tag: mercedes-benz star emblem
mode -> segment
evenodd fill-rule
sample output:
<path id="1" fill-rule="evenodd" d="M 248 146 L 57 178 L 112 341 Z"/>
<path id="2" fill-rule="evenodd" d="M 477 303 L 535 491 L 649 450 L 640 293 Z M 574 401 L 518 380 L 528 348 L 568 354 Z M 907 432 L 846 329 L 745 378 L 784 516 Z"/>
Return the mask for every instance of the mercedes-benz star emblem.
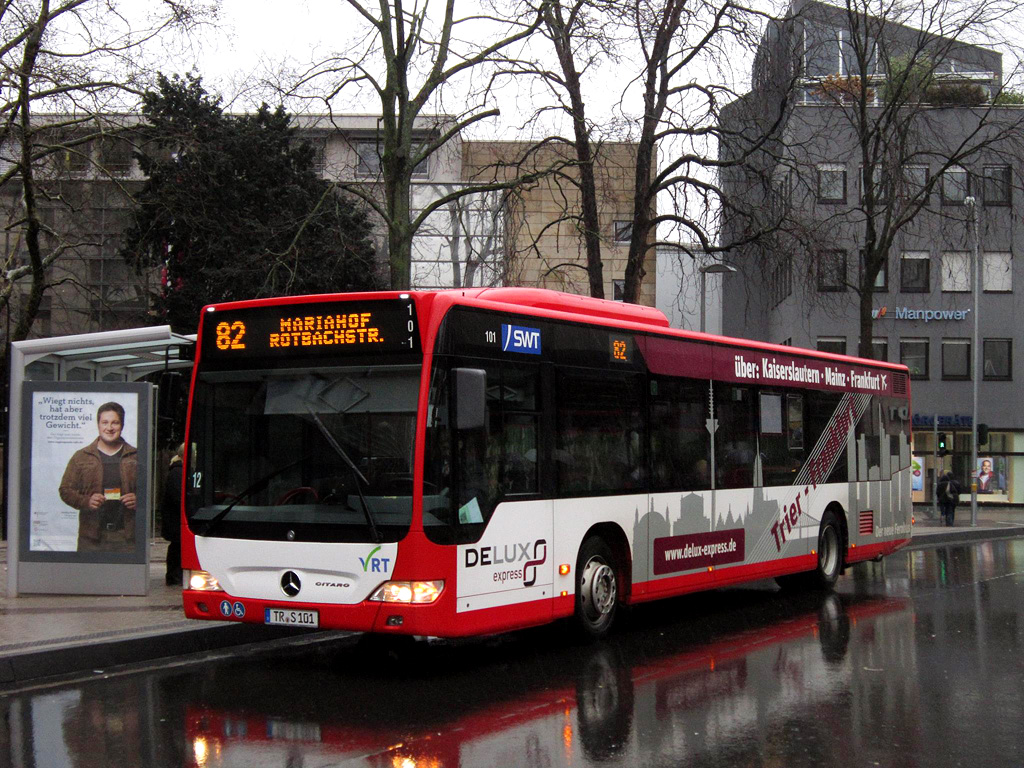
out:
<path id="1" fill-rule="evenodd" d="M 286 571 L 281 578 L 281 586 L 282 590 L 287 596 L 292 597 L 296 596 L 300 592 L 301 586 L 301 582 L 297 574 L 291 571 Z"/>

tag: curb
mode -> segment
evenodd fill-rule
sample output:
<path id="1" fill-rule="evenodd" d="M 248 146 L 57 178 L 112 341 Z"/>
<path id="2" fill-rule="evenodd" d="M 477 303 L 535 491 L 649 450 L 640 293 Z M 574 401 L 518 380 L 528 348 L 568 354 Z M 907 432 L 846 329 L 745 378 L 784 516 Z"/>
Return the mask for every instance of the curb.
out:
<path id="1" fill-rule="evenodd" d="M 46 678 L 62 677 L 79 673 L 110 669 L 136 663 L 210 652 L 225 648 L 252 644 L 262 645 L 303 636 L 337 636 L 335 632 L 282 628 L 269 628 L 262 625 L 231 624 L 206 628 L 191 628 L 175 632 L 96 642 L 85 645 L 66 646 L 0 657 L 0 687 L 41 681 Z"/>

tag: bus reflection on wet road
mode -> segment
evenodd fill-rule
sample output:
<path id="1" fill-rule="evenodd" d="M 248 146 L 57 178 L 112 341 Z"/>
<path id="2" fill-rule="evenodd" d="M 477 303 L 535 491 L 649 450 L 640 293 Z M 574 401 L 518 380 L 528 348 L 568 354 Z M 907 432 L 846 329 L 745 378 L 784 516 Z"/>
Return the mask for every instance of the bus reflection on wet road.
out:
<path id="1" fill-rule="evenodd" d="M 691 596 L 639 607 L 626 627 L 605 643 L 577 645 L 556 627 L 468 643 L 395 647 L 341 640 L 279 656 L 251 656 L 9 694 L 1 698 L 0 765 L 36 768 L 71 766 L 365 766 L 384 767 L 659 765 L 685 766 L 901 765 L 1021 765 L 1024 761 L 1019 725 L 1024 714 L 1024 633 L 1019 610 L 1023 597 L 1024 539 L 901 553 L 880 564 L 864 564 L 847 572 L 834 595 L 783 595 L 768 584 Z"/>

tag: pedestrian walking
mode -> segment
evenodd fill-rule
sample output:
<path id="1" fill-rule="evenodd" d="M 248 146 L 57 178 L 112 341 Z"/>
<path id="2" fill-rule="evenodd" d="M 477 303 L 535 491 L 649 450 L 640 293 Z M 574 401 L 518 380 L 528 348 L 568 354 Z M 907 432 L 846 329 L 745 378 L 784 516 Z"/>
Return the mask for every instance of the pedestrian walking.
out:
<path id="1" fill-rule="evenodd" d="M 171 458 L 161 501 L 161 534 L 169 543 L 167 552 L 165 581 L 167 585 L 182 585 L 182 579 L 180 524 L 181 526 L 181 499 L 183 467 L 184 444 L 180 444 Z"/>
<path id="2" fill-rule="evenodd" d="M 944 524 L 950 527 L 954 525 L 954 518 L 956 506 L 959 502 L 959 495 L 962 491 L 960 484 L 955 481 L 952 471 L 947 471 L 937 485 L 937 492 L 940 509 L 944 519 Z"/>

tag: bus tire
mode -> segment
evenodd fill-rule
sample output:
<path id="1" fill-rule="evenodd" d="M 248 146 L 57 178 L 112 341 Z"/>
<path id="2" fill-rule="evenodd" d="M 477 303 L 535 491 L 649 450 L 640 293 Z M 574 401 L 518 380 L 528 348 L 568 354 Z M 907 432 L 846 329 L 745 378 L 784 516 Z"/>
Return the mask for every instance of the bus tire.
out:
<path id="1" fill-rule="evenodd" d="M 575 607 L 575 619 L 577 627 L 585 637 L 594 638 L 603 637 L 610 631 L 618 611 L 620 581 L 617 564 L 611 549 L 601 536 L 591 536 L 584 541 L 578 556 Z"/>
<path id="2" fill-rule="evenodd" d="M 838 520 L 833 512 L 827 510 L 822 518 L 819 530 L 817 552 L 818 560 L 816 569 L 813 575 L 813 585 L 820 589 L 832 589 L 843 569 L 842 530 Z"/>
<path id="3" fill-rule="evenodd" d="M 816 550 L 817 554 L 817 563 L 814 571 L 786 575 L 775 578 L 778 585 L 784 590 L 830 590 L 836 582 L 843 569 L 842 532 L 838 519 L 832 511 L 825 511 L 820 523 Z"/>

